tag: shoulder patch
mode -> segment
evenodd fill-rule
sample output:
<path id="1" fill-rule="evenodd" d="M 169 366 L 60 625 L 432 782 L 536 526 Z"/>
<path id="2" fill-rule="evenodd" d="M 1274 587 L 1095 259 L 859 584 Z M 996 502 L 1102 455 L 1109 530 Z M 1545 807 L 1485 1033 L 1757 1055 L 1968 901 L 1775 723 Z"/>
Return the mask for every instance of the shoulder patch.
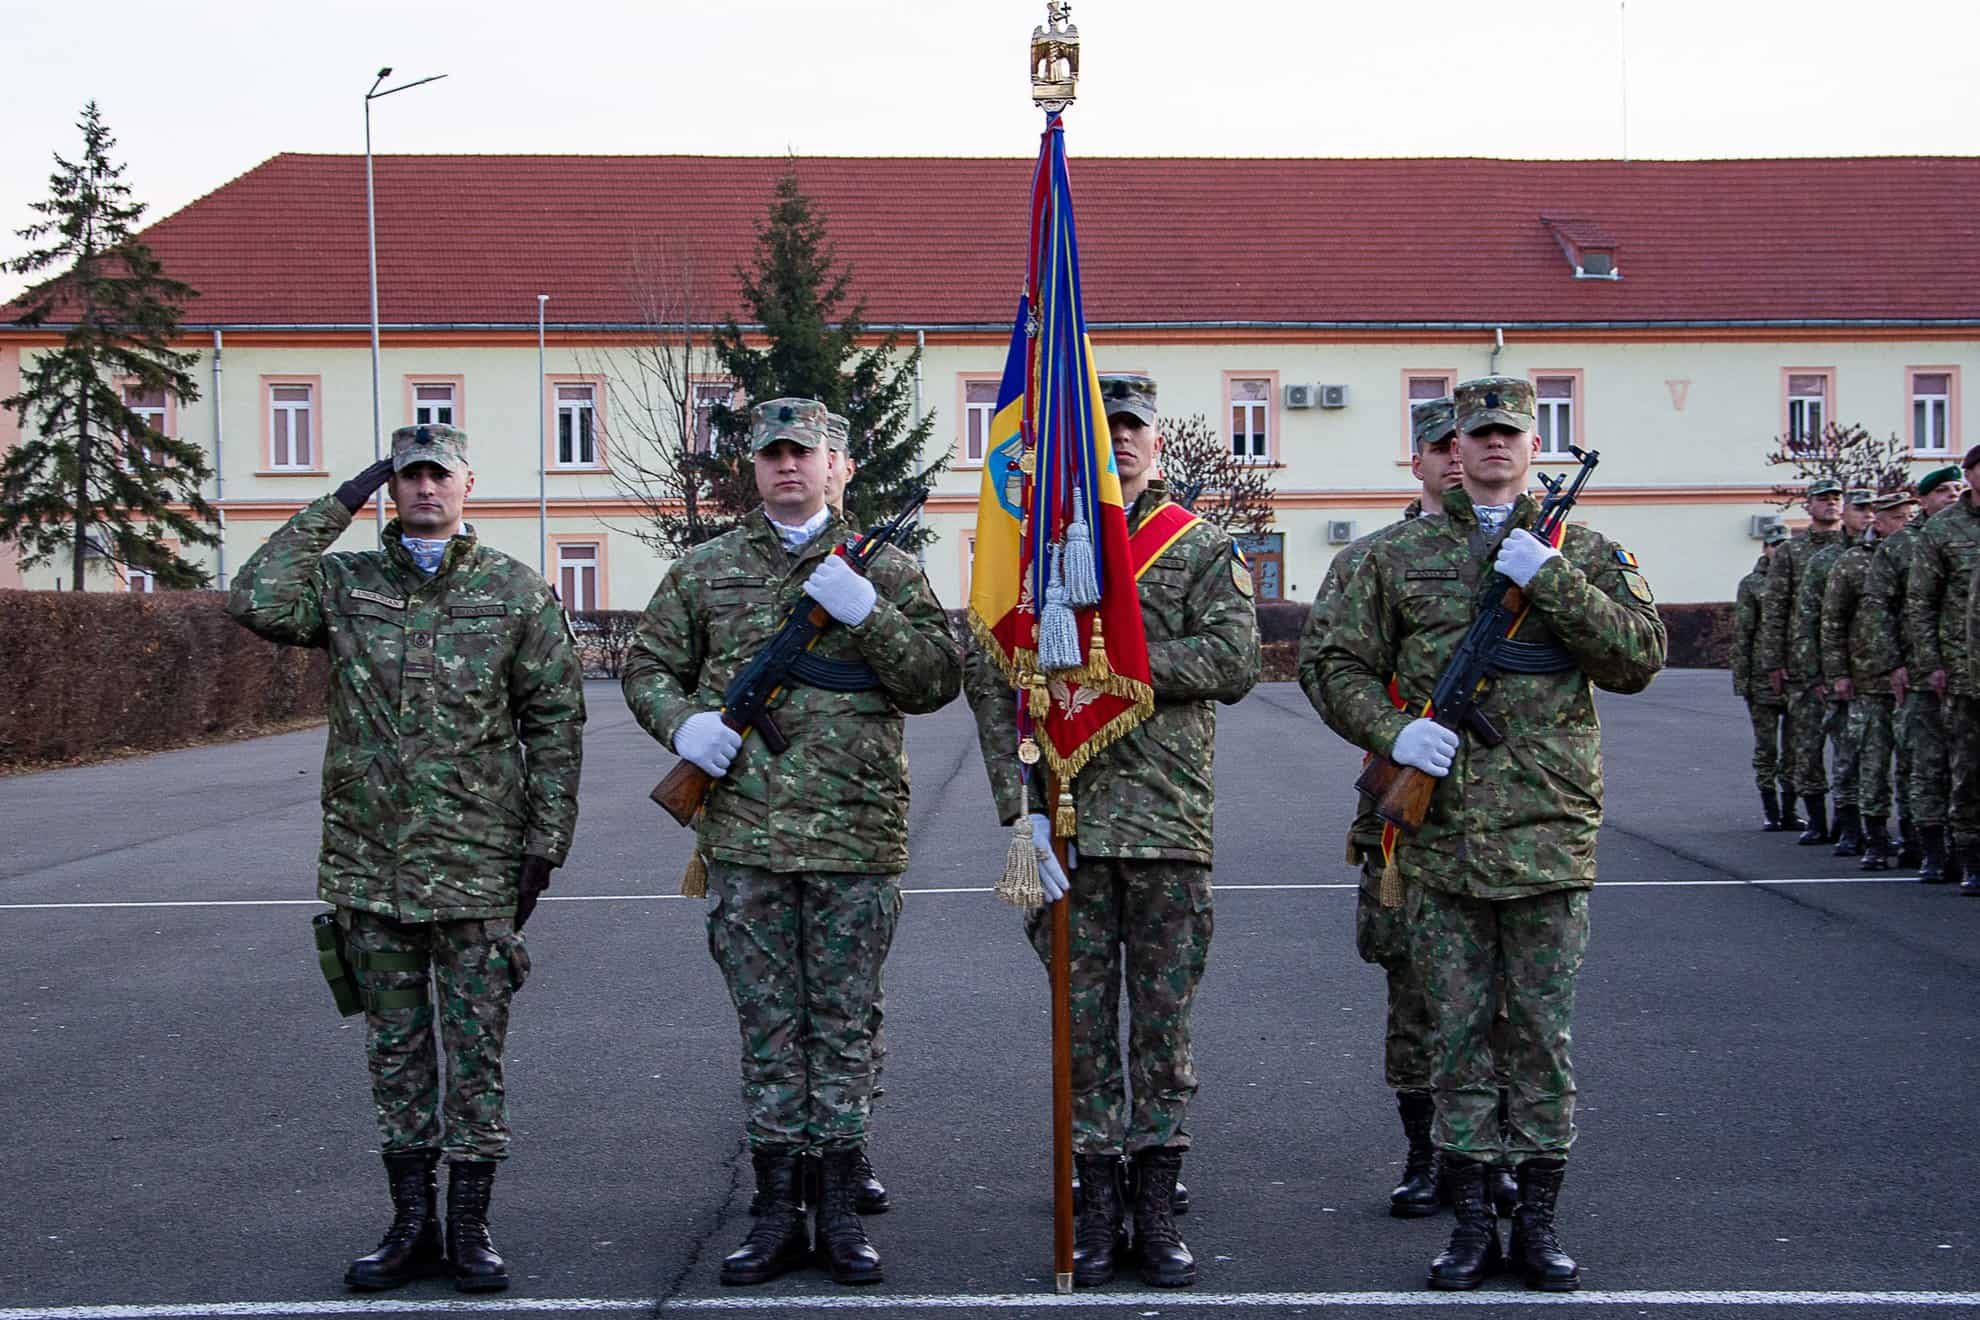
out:
<path id="1" fill-rule="evenodd" d="M 1411 568 L 1405 570 L 1405 580 L 1413 581 L 1422 580 L 1458 580 L 1461 572 L 1455 567 L 1445 568 Z"/>
<path id="2" fill-rule="evenodd" d="M 1617 562 L 1627 569 L 1639 569 L 1639 563 L 1636 557 L 1630 552 L 1618 546 L 1613 550 Z"/>
<path id="3" fill-rule="evenodd" d="M 1626 588 L 1634 599 L 1646 605 L 1655 605 L 1655 598 L 1645 578 L 1632 568 L 1626 568 L 1621 571 L 1620 575 Z"/>
<path id="4" fill-rule="evenodd" d="M 391 596 L 359 588 L 353 588 L 348 592 L 349 598 L 369 601 L 389 608 L 403 610 L 407 604 L 404 598 Z"/>
<path id="5" fill-rule="evenodd" d="M 1235 587 L 1244 597 L 1251 598 L 1255 593 L 1255 582 L 1254 577 L 1241 550 L 1233 543 L 1232 548 L 1231 571 Z"/>

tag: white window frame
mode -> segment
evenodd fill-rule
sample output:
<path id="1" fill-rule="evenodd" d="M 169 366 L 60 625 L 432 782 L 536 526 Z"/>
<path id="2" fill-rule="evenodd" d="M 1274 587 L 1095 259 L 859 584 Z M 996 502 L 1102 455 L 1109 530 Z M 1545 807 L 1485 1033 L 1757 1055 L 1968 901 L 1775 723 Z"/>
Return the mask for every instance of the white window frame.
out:
<path id="1" fill-rule="evenodd" d="M 457 425 L 460 389 L 453 381 L 423 380 L 415 379 L 412 383 L 413 406 L 411 425 Z M 424 390 L 446 390 L 446 398 L 443 404 L 440 400 L 422 400 L 419 393 Z M 422 417 L 421 412 L 427 410 L 438 410 L 442 408 L 446 411 L 446 417 L 432 416 Z"/>
<path id="2" fill-rule="evenodd" d="M 1790 370 L 1784 376 L 1784 408 L 1786 436 L 1790 449 L 1807 449 L 1818 445 L 1831 418 L 1831 399 L 1834 389 L 1833 375 L 1827 371 L 1814 369 Z M 1820 393 L 1795 393 L 1793 387 L 1794 376 L 1811 376 L 1823 382 Z M 1808 415 L 1812 412 L 1814 416 L 1812 427 Z"/>
<path id="3" fill-rule="evenodd" d="M 1953 379 L 1950 371 L 1916 370 L 1911 373 L 1912 447 L 1914 453 L 1938 456 L 1951 454 L 1953 447 L 1952 405 Z M 1944 390 L 1929 394 L 1920 388 L 1919 381 L 1926 376 L 1937 376 L 1945 382 Z M 1920 443 L 1935 432 L 1943 442 L 1937 445 Z"/>
<path id="4" fill-rule="evenodd" d="M 989 436 L 997 411 L 997 397 L 1002 381 L 988 378 L 964 379 L 962 388 L 963 398 L 963 426 L 961 466 L 980 467 L 986 460 Z M 988 385 L 991 397 L 986 400 L 970 400 L 969 395 L 972 387 Z"/>
<path id="5" fill-rule="evenodd" d="M 692 380 L 690 384 L 690 421 L 691 431 L 690 446 L 693 453 L 706 455 L 713 452 L 715 440 L 712 412 L 716 406 L 734 406 L 735 388 L 732 382 L 717 380 Z"/>
<path id="6" fill-rule="evenodd" d="M 559 541 L 556 545 L 556 570 L 560 596 L 566 611 L 575 613 L 597 611 L 601 599 L 603 556 L 603 543 L 598 541 Z M 582 603 L 582 589 L 589 578 L 589 603 Z M 570 574 L 570 582 L 575 589 L 566 590 L 566 574 Z M 589 555 L 570 555 L 573 550 L 589 551 Z"/>
<path id="7" fill-rule="evenodd" d="M 158 590 L 155 575 L 147 570 L 128 566 L 125 571 L 125 592 L 137 594 L 155 594 Z"/>
<path id="8" fill-rule="evenodd" d="M 1536 373 L 1534 380 L 1536 410 L 1535 429 L 1541 439 L 1540 458 L 1570 458 L 1570 447 L 1575 443 L 1578 400 L 1578 377 L 1565 373 Z M 1543 380 L 1566 380 L 1570 387 L 1566 397 L 1541 397 L 1538 383 Z"/>
<path id="9" fill-rule="evenodd" d="M 161 400 L 156 406 L 139 404 L 133 401 L 131 396 L 142 388 L 134 381 L 126 381 L 120 391 L 125 407 L 131 412 L 144 418 L 149 429 L 161 435 L 169 435 L 168 427 L 172 418 L 170 395 L 161 387 L 157 392 Z M 155 467 L 164 462 L 164 456 L 134 438 L 128 438 L 128 444 L 142 451 L 146 462 Z"/>
<path id="10" fill-rule="evenodd" d="M 1259 464 L 1272 463 L 1272 438 L 1271 434 L 1273 381 L 1271 377 L 1234 374 L 1227 379 L 1227 413 L 1232 425 L 1229 441 L 1233 457 L 1240 462 Z M 1264 397 L 1257 399 L 1241 399 L 1235 396 L 1238 384 L 1256 381 L 1265 384 Z M 1240 409 L 1250 418 L 1250 425 L 1240 432 L 1236 423 Z M 1254 447 L 1249 451 L 1244 447 L 1247 436 Z"/>
<path id="11" fill-rule="evenodd" d="M 318 470 L 316 450 L 319 440 L 316 425 L 316 386 L 309 382 L 275 382 L 268 382 L 269 434 L 269 466 L 272 471 L 314 472 Z M 299 416 L 303 417 L 308 435 L 305 450 L 299 460 L 297 454 L 295 419 Z M 286 390 L 302 390 L 306 397 L 300 401 L 280 399 L 279 394 Z M 279 461 L 277 445 L 286 442 L 289 461 Z"/>
<path id="12" fill-rule="evenodd" d="M 562 381 L 555 384 L 553 398 L 555 428 L 551 440 L 553 451 L 552 469 L 593 469 L 601 466 L 598 418 L 598 387 L 594 382 Z M 565 399 L 565 390 L 584 390 L 587 396 L 585 400 Z M 569 417 L 571 458 L 565 458 L 566 423 Z M 587 437 L 582 434 L 588 422 L 590 457 L 582 456 Z"/>

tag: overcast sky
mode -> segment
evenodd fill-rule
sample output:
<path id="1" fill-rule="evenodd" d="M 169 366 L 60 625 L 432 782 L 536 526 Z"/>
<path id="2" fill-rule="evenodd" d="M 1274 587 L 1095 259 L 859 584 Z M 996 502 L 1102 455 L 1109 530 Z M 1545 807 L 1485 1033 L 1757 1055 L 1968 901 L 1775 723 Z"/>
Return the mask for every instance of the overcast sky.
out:
<path id="1" fill-rule="evenodd" d="M 52 151 L 77 152 L 76 113 L 90 97 L 100 102 L 132 184 L 155 220 L 280 151 L 362 152 L 362 97 L 380 65 L 395 66 L 392 83 L 441 72 L 447 80 L 374 103 L 374 149 L 382 153 L 1032 154 L 1039 120 L 1029 101 L 1025 51 L 1040 0 L 600 0 L 350 3 L 224 0 L 100 0 L 82 10 L 41 0 L 0 0 L 7 107 L 0 156 L 0 255 L 18 255 L 29 202 L 45 196 Z M 1864 4 L 1771 0 L 1629 0 L 1625 19 L 1616 0 L 1319 0 L 1075 0 L 1086 68 L 1067 128 L 1072 155 L 1473 155 L 1610 158 L 1624 153 L 1624 48 L 1627 44 L 1627 154 L 1639 157 L 1973 154 L 1980 149 L 1980 13 L 1972 5 L 1903 0 Z"/>

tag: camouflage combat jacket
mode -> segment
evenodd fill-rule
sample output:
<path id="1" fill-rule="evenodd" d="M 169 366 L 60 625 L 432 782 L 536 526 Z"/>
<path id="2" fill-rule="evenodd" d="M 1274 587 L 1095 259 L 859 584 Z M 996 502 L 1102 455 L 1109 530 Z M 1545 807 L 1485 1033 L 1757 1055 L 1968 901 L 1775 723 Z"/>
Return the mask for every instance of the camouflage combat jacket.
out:
<path id="1" fill-rule="evenodd" d="M 1980 687 L 1969 672 L 1966 616 L 1972 577 L 1980 559 L 1980 511 L 1973 506 L 1971 490 L 1954 503 L 1923 522 L 1906 578 L 1906 614 L 1913 660 L 1911 683 L 1922 688 L 1929 673 L 1943 668 L 1948 674 L 1948 692 L 1962 697 L 1980 693 Z"/>
<path id="2" fill-rule="evenodd" d="M 1348 735 L 1329 720 L 1319 676 L 1319 653 L 1339 597 L 1353 573 L 1376 545 L 1423 514 L 1420 498 L 1407 504 L 1401 521 L 1379 529 L 1355 541 L 1339 552 L 1330 563 L 1303 629 L 1298 655 L 1297 676 L 1304 693 L 1324 721 L 1345 739 Z M 1365 850 L 1379 845 L 1383 826 L 1373 809 L 1373 801 L 1365 795 L 1358 795 L 1357 813 L 1349 829 L 1349 864 L 1359 864 Z"/>
<path id="3" fill-rule="evenodd" d="M 1665 662 L 1667 639 L 1650 590 L 1627 551 L 1593 530 L 1570 524 L 1559 556 L 1542 564 L 1524 593 L 1533 610 L 1520 639 L 1560 644 L 1578 667 L 1555 675 L 1505 675 L 1494 682 L 1481 708 L 1506 738 L 1491 748 L 1465 733 L 1450 774 L 1437 782 L 1424 826 L 1397 849 L 1403 879 L 1441 890 L 1500 900 L 1593 885 L 1603 795 L 1600 731 L 1591 687 L 1626 693 L 1644 689 Z M 1466 492 L 1446 494 L 1444 517 L 1420 519 L 1376 545 L 1347 584 L 1320 652 L 1320 679 L 1329 717 L 1361 747 L 1387 752 L 1427 699 L 1470 623 L 1494 551 L 1480 529 Z M 1509 525 L 1530 527 L 1539 510 L 1534 498 L 1521 495 Z M 1397 709 L 1388 692 L 1392 676 L 1409 713 Z"/>
<path id="4" fill-rule="evenodd" d="M 1768 576 L 1769 560 L 1763 555 L 1753 568 L 1738 584 L 1734 606 L 1734 634 L 1730 663 L 1735 694 L 1752 703 L 1764 705 L 1783 705 L 1786 698 L 1773 695 L 1764 670 L 1759 670 L 1756 654 L 1763 602 Z"/>
<path id="5" fill-rule="evenodd" d="M 1765 681 L 1774 670 L 1788 670 L 1789 687 L 1802 687 L 1819 677 L 1819 649 L 1812 646 L 1805 657 L 1807 668 L 1796 668 L 1795 635 L 1796 606 L 1809 561 L 1819 553 L 1844 544 L 1844 534 L 1840 527 L 1828 532 L 1808 532 L 1781 545 L 1770 562 L 1756 653 L 1756 680 Z"/>
<path id="6" fill-rule="evenodd" d="M 576 822 L 585 713 L 580 666 L 565 619 L 547 586 L 532 569 L 464 534 L 453 538 L 432 578 L 420 572 L 403 546 L 397 520 L 386 525 L 384 550 L 325 554 L 354 518 L 333 494 L 300 511 L 244 564 L 232 583 L 227 610 L 239 623 L 275 642 L 326 649 L 330 656 L 329 733 L 322 776 L 323 834 L 318 891 L 325 901 L 407 922 L 497 919 L 514 915 L 520 858 L 527 852 L 563 864 Z"/>
<path id="7" fill-rule="evenodd" d="M 1233 704 L 1250 691 L 1259 677 L 1262 657 L 1249 576 L 1228 534 L 1207 521 L 1199 521 L 1160 554 L 1139 579 L 1139 593 L 1155 700 L 1153 713 L 1123 738 L 1099 752 L 1074 779 L 1078 852 L 1091 857 L 1177 860 L 1209 865 L 1213 859 L 1215 703 Z M 994 658 L 972 646 L 965 680 L 1000 820 L 1014 822 L 1020 807 L 1019 766 L 1014 756 L 1015 696 Z M 1167 498 L 1165 484 L 1153 480 L 1127 513 L 1130 533 Z M 1032 810 L 1044 809 L 1033 791 Z"/>
<path id="8" fill-rule="evenodd" d="M 1791 678 L 1805 684 L 1813 684 L 1823 680 L 1823 664 L 1821 631 L 1823 608 L 1829 578 L 1847 550 L 1857 543 L 1845 533 L 1839 541 L 1819 547 L 1806 558 L 1797 577 L 1790 627 L 1789 668 Z"/>
<path id="9" fill-rule="evenodd" d="M 759 736 L 746 736 L 727 775 L 710 787 L 697 830 L 702 857 L 777 871 L 901 874 L 908 866 L 907 814 L 909 795 L 903 715 L 935 711 L 959 690 L 960 653 L 946 616 L 913 558 L 889 547 L 872 563 L 869 576 L 878 594 L 872 612 L 856 629 L 831 624 L 812 650 L 825 659 L 866 664 L 881 684 L 863 692 L 837 692 L 795 683 L 772 705 L 773 718 L 791 745 L 779 756 L 772 755 Z M 621 680 L 627 702 L 643 728 L 670 750 L 680 726 L 694 713 L 721 710 L 727 685 L 773 638 L 819 562 L 853 533 L 835 511 L 821 532 L 795 553 L 788 552 L 760 507 L 732 531 L 692 549 L 669 568 L 643 615 Z"/>
<path id="10" fill-rule="evenodd" d="M 1872 667 L 1876 652 L 1872 637 L 1875 619 L 1866 595 L 1866 583 L 1876 548 L 1874 543 L 1858 542 L 1848 547 L 1836 561 L 1827 578 L 1820 614 L 1820 649 L 1823 678 L 1832 683 L 1847 676 L 1861 692 L 1888 691 L 1887 670 Z"/>
<path id="11" fill-rule="evenodd" d="M 1899 531 L 1878 541 L 1866 576 L 1862 606 L 1870 618 L 1867 661 L 1874 673 L 1885 673 L 1910 664 L 1912 647 L 1905 607 L 1910 563 L 1917 549 L 1920 523 L 1916 518 Z"/>

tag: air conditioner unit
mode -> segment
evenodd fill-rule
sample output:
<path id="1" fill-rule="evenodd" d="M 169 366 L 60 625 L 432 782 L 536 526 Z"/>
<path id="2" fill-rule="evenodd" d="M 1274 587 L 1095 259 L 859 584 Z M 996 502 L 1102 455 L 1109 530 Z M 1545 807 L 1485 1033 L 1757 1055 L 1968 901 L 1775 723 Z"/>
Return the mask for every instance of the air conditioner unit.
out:
<path id="1" fill-rule="evenodd" d="M 1324 409 L 1341 409 L 1346 407 L 1348 402 L 1348 387 L 1344 385 L 1323 385 L 1315 387 L 1318 394 L 1318 406 Z"/>
<path id="2" fill-rule="evenodd" d="M 1749 536 L 1753 539 L 1763 539 L 1770 529 L 1783 523 L 1782 516 L 1777 514 L 1757 514 L 1751 516 L 1749 524 Z"/>
<path id="3" fill-rule="evenodd" d="M 1283 387 L 1283 396 L 1284 406 L 1288 409 L 1305 409 L 1315 407 L 1316 391 L 1315 386 L 1308 384 L 1290 384 Z"/>
<path id="4" fill-rule="evenodd" d="M 1355 540 L 1355 523 L 1350 520 L 1329 520 L 1326 525 L 1326 542 L 1331 545 L 1346 545 Z"/>

